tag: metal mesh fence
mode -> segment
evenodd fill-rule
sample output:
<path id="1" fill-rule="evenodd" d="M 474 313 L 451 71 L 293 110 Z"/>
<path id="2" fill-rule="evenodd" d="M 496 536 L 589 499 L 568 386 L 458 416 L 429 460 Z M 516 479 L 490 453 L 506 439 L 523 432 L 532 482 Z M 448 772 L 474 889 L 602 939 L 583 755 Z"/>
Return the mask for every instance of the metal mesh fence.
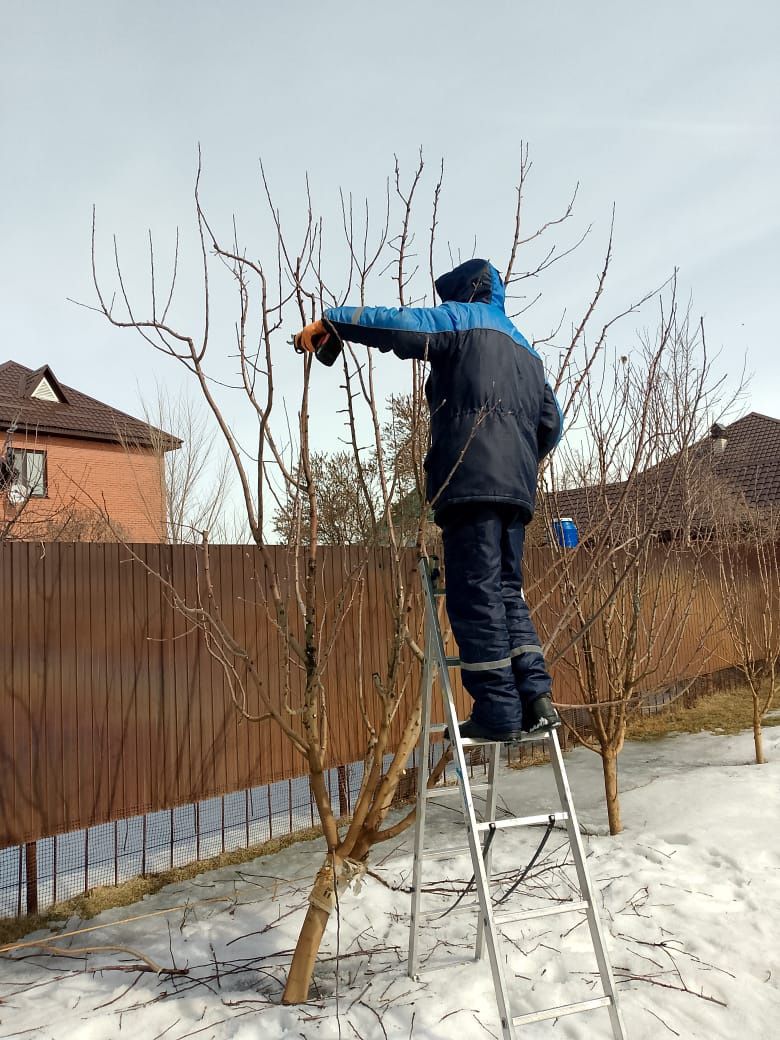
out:
<path id="1" fill-rule="evenodd" d="M 100 886 L 115 886 L 136 877 L 156 874 L 240 849 L 251 847 L 317 826 L 319 821 L 307 776 L 256 787 L 191 804 L 45 838 L 32 843 L 0 849 L 0 918 L 40 911 Z M 355 805 L 363 775 L 362 762 L 328 769 L 326 780 L 334 810 L 338 816 L 348 816 Z M 418 750 L 415 754 L 399 787 L 398 802 L 414 796 Z M 431 745 L 431 766 L 442 756 L 441 743 Z M 393 757 L 388 754 L 384 764 L 387 769 Z M 450 782 L 449 772 L 445 771 L 444 782 Z M 474 769 L 481 764 L 475 759 Z"/>
<path id="2" fill-rule="evenodd" d="M 38 840 L 34 843 L 0 850 L 0 916 L 10 916 L 45 908 L 101 885 L 116 885 L 137 876 L 155 874 L 235 850 L 256 845 L 314 826 L 318 822 L 307 776 L 231 793 L 207 800 Z M 327 780 L 334 803 L 338 807 L 339 778 L 337 772 L 342 774 L 341 788 L 356 792 L 362 767 L 354 765 L 329 771 Z"/>

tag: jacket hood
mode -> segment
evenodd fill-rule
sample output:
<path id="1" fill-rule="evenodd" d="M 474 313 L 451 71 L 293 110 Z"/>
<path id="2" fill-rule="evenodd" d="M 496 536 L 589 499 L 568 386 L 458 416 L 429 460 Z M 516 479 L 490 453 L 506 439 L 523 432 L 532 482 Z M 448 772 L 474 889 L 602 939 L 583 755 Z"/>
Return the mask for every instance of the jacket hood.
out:
<path id="1" fill-rule="evenodd" d="M 453 270 L 437 279 L 435 283 L 436 290 L 443 302 L 449 301 L 467 303 L 485 303 L 504 309 L 505 294 L 504 287 L 497 269 L 485 259 L 471 259 L 461 264 Z"/>

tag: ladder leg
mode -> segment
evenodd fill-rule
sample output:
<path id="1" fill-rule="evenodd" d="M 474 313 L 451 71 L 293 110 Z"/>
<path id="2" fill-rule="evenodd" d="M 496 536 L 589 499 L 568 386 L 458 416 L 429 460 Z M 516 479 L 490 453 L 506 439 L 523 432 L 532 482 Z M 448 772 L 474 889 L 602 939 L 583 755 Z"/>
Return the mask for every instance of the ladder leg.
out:
<path id="1" fill-rule="evenodd" d="M 430 734 L 432 689 L 435 670 L 430 625 L 426 623 L 425 654 L 421 684 L 421 726 L 418 750 L 419 761 L 418 766 L 413 874 L 410 930 L 407 973 L 410 978 L 416 976 L 418 965 L 418 941 L 419 937 L 422 872 L 424 853 L 426 813 L 426 792 L 429 774 Z"/>
<path id="2" fill-rule="evenodd" d="M 497 744 L 485 745 L 489 748 L 488 781 L 489 785 L 483 817 L 485 821 L 494 822 L 496 818 L 497 802 L 497 785 L 500 762 L 501 745 Z M 475 953 L 475 959 L 480 960 L 484 955 L 484 919 L 481 914 L 478 920 Z M 485 865 L 485 871 L 488 883 L 491 875 L 492 855 L 492 843 L 483 857 Z"/>
<path id="3" fill-rule="evenodd" d="M 430 659 L 436 662 L 447 724 L 450 732 L 454 764 L 463 804 L 469 847 L 474 873 L 484 937 L 494 984 L 503 1040 L 516 1040 L 516 1034 L 511 1014 L 501 953 L 494 920 L 482 849 L 468 776 L 468 770 L 462 741 L 459 732 L 456 708 L 448 671 L 446 655 L 428 573 L 424 561 L 420 562 L 419 569 L 423 584 L 426 616 L 426 661 Z M 420 792 L 423 788 L 418 788 L 418 809 L 420 805 Z M 422 841 L 418 852 L 423 853 Z"/>
<path id="4" fill-rule="evenodd" d="M 595 897 L 587 866 L 586 857 L 558 738 L 557 732 L 553 729 L 549 734 L 551 760 L 562 809 L 567 813 L 567 830 L 582 898 L 588 903 L 587 919 L 605 996 L 610 998 L 609 1011 L 614 1040 L 627 1040 L 618 1004 L 614 979 L 605 944 L 602 927 L 595 903 Z"/>
<path id="5" fill-rule="evenodd" d="M 516 1035 L 510 1007 L 501 949 L 493 914 L 491 895 L 482 850 L 468 777 L 463 745 L 457 734 L 453 743 L 454 757 L 466 818 L 466 826 L 479 904 L 483 938 L 486 945 L 499 1015 L 503 1040 L 515 1040 Z M 455 719 L 454 703 L 448 678 L 443 676 L 448 706 L 448 714 Z"/>
<path id="6" fill-rule="evenodd" d="M 437 661 L 441 662 L 439 679 L 443 695 L 447 723 L 450 729 L 454 763 L 462 799 L 469 846 L 475 879 L 475 885 L 479 903 L 483 934 L 493 980 L 502 1033 L 502 1040 L 517 1040 L 510 1007 L 501 950 L 493 915 L 492 904 L 469 780 L 464 748 L 460 737 L 455 703 L 446 663 L 446 655 L 432 600 L 428 600 L 428 606 L 434 653 Z"/>

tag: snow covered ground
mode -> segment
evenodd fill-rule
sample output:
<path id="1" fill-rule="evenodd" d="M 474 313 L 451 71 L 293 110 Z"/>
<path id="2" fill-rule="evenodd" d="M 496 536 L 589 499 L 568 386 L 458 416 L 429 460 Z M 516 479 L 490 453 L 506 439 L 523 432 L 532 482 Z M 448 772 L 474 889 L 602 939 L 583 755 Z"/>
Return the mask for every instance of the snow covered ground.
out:
<path id="1" fill-rule="evenodd" d="M 88 926 L 187 905 L 183 908 L 82 934 L 60 943 L 67 949 L 109 945 L 133 948 L 163 965 L 189 969 L 188 975 L 168 976 L 103 969 L 135 962 L 131 954 L 115 950 L 73 960 L 32 954 L 21 961 L 0 960 L 0 1037 L 102 1040 L 126 1036 L 155 1040 L 251 1038 L 465 1040 L 500 1035 L 487 964 L 468 961 L 475 931 L 472 913 L 454 913 L 426 924 L 422 937 L 424 956 L 446 968 L 424 973 L 418 983 L 405 975 L 409 900 L 410 850 L 410 835 L 376 851 L 370 876 L 359 893 L 342 895 L 339 919 L 328 932 L 316 976 L 318 995 L 304 1006 L 284 1007 L 277 1003 L 305 905 L 308 884 L 322 858 L 319 842 L 302 843 L 277 854 L 171 886 L 139 904 L 106 912 Z M 627 745 L 620 763 L 625 831 L 613 840 L 606 835 L 599 759 L 580 748 L 566 759 L 602 910 L 629 1040 L 681 1037 L 685 1040 L 776 1040 L 780 1035 L 780 729 L 769 729 L 765 736 L 768 766 L 751 766 L 752 737 L 678 736 L 651 743 Z M 514 926 L 506 943 L 515 1013 L 588 998 L 597 987 L 594 960 L 582 915 L 569 914 Z M 572 893 L 563 833 L 555 831 L 519 898 L 523 906 Z M 506 773 L 501 789 L 512 814 L 542 812 L 554 805 L 553 780 L 548 766 Z M 423 908 L 446 910 L 472 872 L 467 856 L 428 865 Z M 522 1038 L 610 1038 L 606 1010 L 526 1027 Z M 529 859 L 542 833 L 503 833 L 494 843 L 494 870 L 511 876 Z M 460 845 L 463 838 L 456 794 L 431 809 L 431 844 Z"/>

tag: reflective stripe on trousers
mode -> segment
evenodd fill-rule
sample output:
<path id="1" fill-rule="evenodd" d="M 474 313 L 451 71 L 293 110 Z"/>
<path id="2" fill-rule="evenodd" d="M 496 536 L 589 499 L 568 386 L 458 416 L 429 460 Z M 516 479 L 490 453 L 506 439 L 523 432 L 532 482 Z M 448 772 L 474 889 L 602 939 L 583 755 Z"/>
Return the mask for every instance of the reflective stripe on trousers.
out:
<path id="1" fill-rule="evenodd" d="M 539 640 L 522 593 L 522 557 L 525 527 L 515 507 L 482 503 L 449 506 L 439 521 L 443 532 L 448 617 L 459 647 L 463 683 L 475 702 L 472 714 L 476 721 L 500 729 L 518 729 L 522 720 L 522 703 L 551 690 L 551 680 L 545 666 Z"/>

